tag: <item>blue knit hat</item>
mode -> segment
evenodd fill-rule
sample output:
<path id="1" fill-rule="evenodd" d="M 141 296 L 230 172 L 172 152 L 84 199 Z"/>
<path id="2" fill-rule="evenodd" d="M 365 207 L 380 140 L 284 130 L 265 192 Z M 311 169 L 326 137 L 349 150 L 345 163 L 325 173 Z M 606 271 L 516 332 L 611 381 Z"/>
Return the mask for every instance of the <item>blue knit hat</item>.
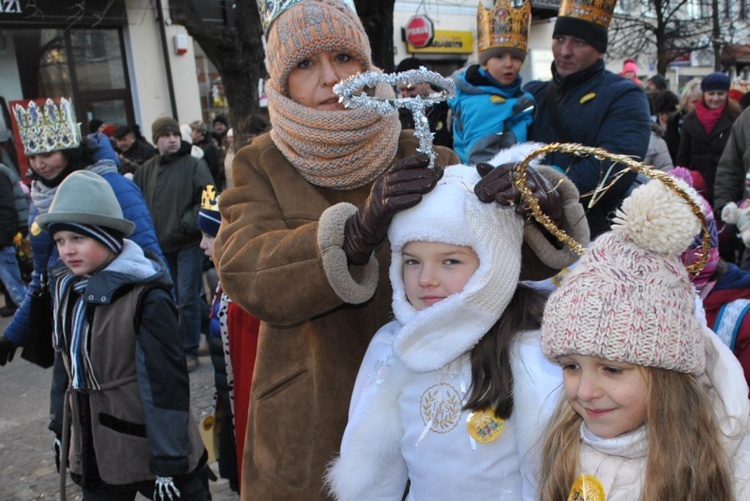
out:
<path id="1" fill-rule="evenodd" d="M 704 77 L 701 83 L 701 89 L 703 92 L 718 91 L 729 91 L 731 82 L 729 76 L 720 72 L 714 72 Z"/>
<path id="2" fill-rule="evenodd" d="M 212 237 L 216 237 L 221 221 L 221 216 L 219 210 L 219 198 L 213 185 L 207 185 L 202 194 L 201 201 L 201 207 L 198 216 L 198 228 L 204 233 Z"/>

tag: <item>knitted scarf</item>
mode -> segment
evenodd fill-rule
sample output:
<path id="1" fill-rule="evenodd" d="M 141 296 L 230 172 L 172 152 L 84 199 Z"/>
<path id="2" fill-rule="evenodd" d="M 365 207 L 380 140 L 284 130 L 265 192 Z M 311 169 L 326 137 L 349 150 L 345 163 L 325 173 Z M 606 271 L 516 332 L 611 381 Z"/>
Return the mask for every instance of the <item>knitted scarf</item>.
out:
<path id="1" fill-rule="evenodd" d="M 72 386 L 78 390 L 96 390 L 100 388 L 93 371 L 89 355 L 91 328 L 86 315 L 87 309 L 83 294 L 88 283 L 88 278 L 76 276 L 71 272 L 67 272 L 57 279 L 55 286 L 55 316 L 54 343 L 57 349 L 66 352 L 70 357 L 70 365 L 69 369 Z"/>
<path id="2" fill-rule="evenodd" d="M 298 104 L 279 92 L 276 82 L 271 80 L 266 87 L 269 101 L 268 110 L 273 127 L 271 137 L 274 143 L 284 156 L 301 174 L 307 181 L 316 186 L 341 190 L 348 190 L 366 185 L 386 170 L 396 153 L 401 126 L 396 112 L 383 116 L 369 110 L 354 109 L 343 111 L 321 111 Z M 393 90 L 385 84 L 378 84 L 375 94 L 378 98 L 394 97 Z"/>
<path id="3" fill-rule="evenodd" d="M 700 122 L 703 126 L 707 134 L 711 134 L 722 115 L 726 104 L 714 109 L 708 109 L 702 101 L 699 101 L 696 105 L 696 113 Z"/>

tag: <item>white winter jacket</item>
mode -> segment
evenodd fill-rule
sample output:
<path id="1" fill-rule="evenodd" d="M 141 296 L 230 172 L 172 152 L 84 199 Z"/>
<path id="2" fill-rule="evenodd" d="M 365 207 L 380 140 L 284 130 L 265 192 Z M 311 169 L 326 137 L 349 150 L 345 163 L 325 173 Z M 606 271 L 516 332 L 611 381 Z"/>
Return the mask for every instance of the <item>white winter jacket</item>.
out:
<path id="1" fill-rule="evenodd" d="M 562 379 L 560 368 L 547 360 L 540 351 L 540 335 L 537 331 L 518 334 L 512 353 L 512 368 L 514 376 L 514 411 L 497 441 L 486 444 L 476 442 L 469 434 L 466 424 L 468 412 L 461 410 L 471 379 L 469 354 L 465 353 L 449 364 L 436 371 L 420 373 L 410 371 L 394 354 L 392 346 L 401 325 L 395 320 L 380 329 L 371 342 L 360 369 L 353 393 L 348 423 L 342 443 L 340 458 L 331 467 L 328 479 L 339 500 L 401 500 L 408 480 L 412 481 L 408 501 L 425 501 L 488 499 L 535 500 L 537 455 L 544 426 L 556 404 Z"/>

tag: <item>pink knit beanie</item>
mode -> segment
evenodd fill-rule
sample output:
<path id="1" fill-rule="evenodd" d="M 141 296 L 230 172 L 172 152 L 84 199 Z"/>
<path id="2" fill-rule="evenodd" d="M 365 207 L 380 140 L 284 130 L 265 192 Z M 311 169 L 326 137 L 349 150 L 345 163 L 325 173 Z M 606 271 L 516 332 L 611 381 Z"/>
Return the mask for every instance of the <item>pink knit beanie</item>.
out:
<path id="1" fill-rule="evenodd" d="M 552 293 L 546 306 L 542 326 L 542 344 L 545 355 L 553 361 L 564 355 L 576 354 L 699 375 L 705 368 L 703 326 L 695 316 L 696 297 L 687 272 L 679 257 L 700 231 L 700 223 L 688 203 L 660 181 L 654 180 L 635 190 L 618 211 L 612 231 L 602 235 L 594 241 L 571 273 L 565 277 L 560 288 Z M 683 183 L 677 181 L 687 191 L 692 190 Z"/>
<path id="2" fill-rule="evenodd" d="M 700 200 L 710 235 L 710 245 L 708 254 L 704 268 L 697 274 L 691 276 L 691 282 L 700 293 L 717 269 L 720 257 L 718 246 L 718 233 L 716 221 L 712 208 L 708 201 L 702 195 L 697 195 Z M 701 235 L 698 235 L 691 246 L 680 255 L 681 260 L 685 266 L 690 266 L 698 262 L 702 256 L 701 243 Z M 692 171 L 684 167 L 678 166 L 668 172 L 671 176 L 684 181 L 690 186 L 693 186 L 693 180 Z"/>
<path id="3" fill-rule="evenodd" d="M 281 94 L 288 95 L 287 80 L 290 72 L 299 62 L 323 51 L 342 51 L 352 56 L 361 63 L 365 71 L 370 70 L 372 66 L 369 40 L 359 18 L 354 10 L 339 0 L 303 0 L 288 9 L 272 22 L 267 34 L 267 69 L 271 79 L 275 81 Z"/>

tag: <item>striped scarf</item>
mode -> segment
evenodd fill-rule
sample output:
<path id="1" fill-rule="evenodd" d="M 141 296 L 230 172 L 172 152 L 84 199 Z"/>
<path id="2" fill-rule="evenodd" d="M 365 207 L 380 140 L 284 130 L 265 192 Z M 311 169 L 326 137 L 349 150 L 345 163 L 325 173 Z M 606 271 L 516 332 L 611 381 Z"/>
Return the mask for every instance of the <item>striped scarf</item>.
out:
<path id="1" fill-rule="evenodd" d="M 268 108 L 272 126 L 271 139 L 284 156 L 301 174 L 312 185 L 340 190 L 347 190 L 364 186 L 376 178 L 388 168 L 396 153 L 401 126 L 396 112 L 383 116 L 373 111 L 357 109 L 342 111 L 321 111 L 301 105 L 281 94 L 273 80 L 266 85 L 269 102 Z M 394 97 L 392 88 L 384 84 L 379 84 L 375 91 L 378 97 Z"/>
<path id="2" fill-rule="evenodd" d="M 56 281 L 55 290 L 55 320 L 54 339 L 56 348 L 68 354 L 70 358 L 69 375 L 73 388 L 77 390 L 98 390 L 100 387 L 93 370 L 89 354 L 91 338 L 91 327 L 87 318 L 87 306 L 84 300 L 84 292 L 88 283 L 88 278 L 77 276 L 71 273 L 65 273 Z"/>

